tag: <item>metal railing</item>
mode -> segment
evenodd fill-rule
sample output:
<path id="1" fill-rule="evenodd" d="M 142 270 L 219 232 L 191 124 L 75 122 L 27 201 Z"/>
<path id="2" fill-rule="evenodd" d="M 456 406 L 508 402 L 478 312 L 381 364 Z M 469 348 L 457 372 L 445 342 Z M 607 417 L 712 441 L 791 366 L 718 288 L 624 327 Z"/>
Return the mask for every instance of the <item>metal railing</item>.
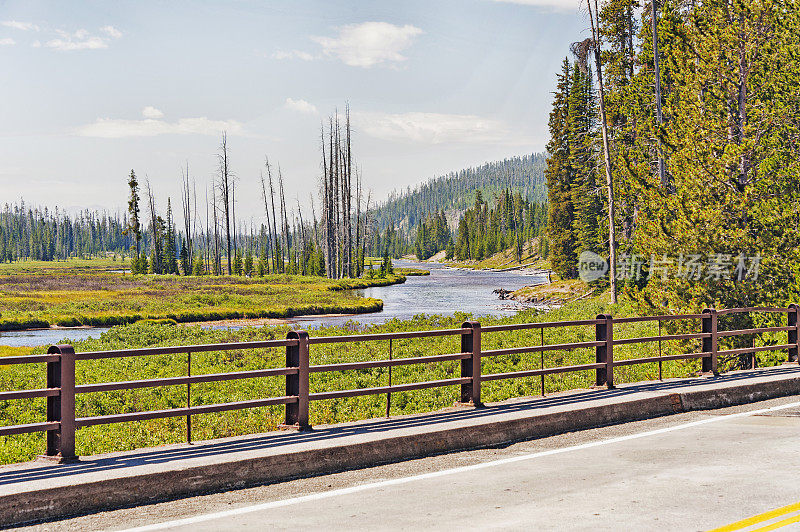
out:
<path id="1" fill-rule="evenodd" d="M 0 401 L 36 398 L 47 398 L 47 420 L 43 422 L 0 427 L 0 436 L 39 432 L 47 432 L 46 455 L 65 462 L 75 458 L 75 434 L 78 429 L 94 425 L 186 416 L 187 441 L 191 441 L 191 415 L 285 404 L 284 428 L 310 430 L 309 405 L 311 401 L 380 394 L 387 394 L 387 416 L 392 393 L 450 386 L 459 386 L 458 403 L 481 407 L 481 383 L 506 379 L 541 377 L 544 395 L 544 375 L 594 370 L 596 386 L 614 387 L 614 368 L 638 364 L 658 363 L 661 379 L 661 364 L 666 361 L 701 358 L 701 372 L 716 375 L 719 356 L 786 350 L 788 362 L 798 363 L 800 320 L 800 306 L 793 304 L 786 308 L 744 308 L 720 310 L 708 309 L 699 314 L 615 318 L 602 314 L 591 320 L 566 321 L 483 326 L 478 322 L 470 320 L 457 329 L 323 337 L 310 337 L 304 330 L 290 331 L 285 340 L 277 340 L 75 353 L 71 345 L 50 346 L 47 354 L 0 357 L 0 365 L 47 363 L 47 388 L 0 392 Z M 75 365 L 80 361 L 154 355 L 187 355 L 187 376 L 87 384 L 76 384 Z M 187 405 L 177 408 L 76 418 L 75 399 L 78 394 L 149 388 L 183 385 L 187 386 Z M 226 373 L 191 375 L 192 353 L 286 347 L 286 367 Z M 191 384 L 269 377 L 285 377 L 285 395 L 242 401 L 192 406 Z M 337 344 L 389 340 L 389 359 L 310 365 L 310 345 Z M 345 390 L 310 391 L 310 374 L 367 369 L 389 368 L 389 385 Z M 392 358 L 391 341 L 459 335 L 462 345 L 459 353 L 401 358 Z M 460 360 L 460 377 L 401 384 L 391 384 L 392 367 Z M 787 326 L 718 331 L 718 317 L 743 312 L 787 313 Z M 483 374 L 482 360 L 489 357 L 540 353 L 541 365 L 539 369 Z M 541 345 L 482 350 L 482 335 L 536 329 L 541 331 Z M 721 337 L 761 334 L 767 332 L 787 332 L 787 344 L 719 350 L 718 344 Z M 570 343 L 544 344 L 544 329 L 594 325 L 596 340 Z M 544 352 L 594 348 L 595 362 L 555 367 L 544 367 Z M 614 324 L 658 321 L 658 336 L 614 339 Z M 614 346 L 658 342 L 659 356 L 614 360 Z M 660 351 L 661 342 L 702 339 L 701 351 L 661 356 Z M 661 322 L 677 320 L 700 320 L 701 332 L 661 335 Z"/>

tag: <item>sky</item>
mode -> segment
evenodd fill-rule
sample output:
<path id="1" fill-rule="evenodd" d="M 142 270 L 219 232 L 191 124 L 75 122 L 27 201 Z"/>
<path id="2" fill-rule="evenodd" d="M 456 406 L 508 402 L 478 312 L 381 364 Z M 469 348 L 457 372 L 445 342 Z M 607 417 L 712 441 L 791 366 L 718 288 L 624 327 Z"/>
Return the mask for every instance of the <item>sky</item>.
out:
<path id="1" fill-rule="evenodd" d="M 17 202 L 74 210 L 85 207 L 119 213 L 126 208 L 129 170 L 148 180 L 162 209 L 169 195 L 179 204 L 181 170 L 187 163 L 201 203 L 217 172 L 217 155 L 222 131 L 227 131 L 231 165 L 237 180 L 237 216 L 259 220 L 263 211 L 259 177 L 266 157 L 280 167 L 286 182 L 287 203 L 308 207 L 321 175 L 320 124 L 349 102 L 353 124 L 353 152 L 365 186 L 375 200 L 438 175 L 490 161 L 543 150 L 547 140 L 547 121 L 556 74 L 571 42 L 586 38 L 588 21 L 577 0 L 410 0 L 114 1 L 0 1 L 0 102 L 0 203 Z"/>

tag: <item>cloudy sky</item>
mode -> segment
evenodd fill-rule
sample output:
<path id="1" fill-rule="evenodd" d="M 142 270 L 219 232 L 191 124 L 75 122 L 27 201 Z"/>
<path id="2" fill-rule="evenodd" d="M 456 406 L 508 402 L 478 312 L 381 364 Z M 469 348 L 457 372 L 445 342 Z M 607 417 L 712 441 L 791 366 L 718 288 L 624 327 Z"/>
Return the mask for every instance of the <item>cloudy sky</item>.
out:
<path id="1" fill-rule="evenodd" d="M 576 0 L 327 0 L 63 2 L 0 0 L 0 102 L 0 200 L 69 208 L 90 207 L 116 211 L 126 208 L 126 174 L 132 169 L 149 178 L 161 201 L 178 195 L 181 166 L 187 162 L 201 195 L 214 176 L 221 131 L 228 130 L 232 166 L 237 176 L 237 209 L 247 217 L 260 215 L 258 178 L 265 156 L 280 164 L 287 183 L 287 201 L 306 203 L 320 176 L 319 122 L 349 101 L 354 121 L 354 152 L 366 185 L 379 200 L 391 190 L 411 186 L 442 173 L 509 156 L 542 150 L 547 140 L 546 125 L 555 73 L 571 42 L 585 38 L 587 21 Z"/>

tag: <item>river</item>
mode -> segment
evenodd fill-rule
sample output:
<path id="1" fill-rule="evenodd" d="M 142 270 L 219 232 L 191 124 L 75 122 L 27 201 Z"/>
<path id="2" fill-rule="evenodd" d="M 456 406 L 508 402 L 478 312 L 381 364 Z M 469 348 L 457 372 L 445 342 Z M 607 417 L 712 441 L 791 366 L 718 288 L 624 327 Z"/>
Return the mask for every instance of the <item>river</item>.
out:
<path id="1" fill-rule="evenodd" d="M 362 296 L 383 299 L 384 307 L 381 312 L 355 315 L 320 316 L 297 317 L 287 321 L 300 328 L 311 329 L 315 327 L 341 325 L 350 321 L 364 325 L 382 323 L 394 318 L 407 319 L 421 313 L 430 314 L 452 315 L 456 312 L 467 312 L 477 316 L 510 316 L 522 309 L 521 305 L 512 300 L 499 300 L 497 295 L 492 293 L 495 289 L 515 290 L 525 286 L 546 283 L 546 277 L 541 274 L 516 271 L 504 272 L 450 268 L 436 263 L 423 263 L 401 260 L 394 261 L 395 267 L 410 267 L 430 270 L 431 274 L 427 276 L 408 276 L 405 284 L 370 288 L 356 291 Z M 0 332 L 0 345 L 22 346 L 54 344 L 64 339 L 81 340 L 98 336 L 109 328 L 50 329 Z M 239 329 L 239 326 L 214 327 Z"/>

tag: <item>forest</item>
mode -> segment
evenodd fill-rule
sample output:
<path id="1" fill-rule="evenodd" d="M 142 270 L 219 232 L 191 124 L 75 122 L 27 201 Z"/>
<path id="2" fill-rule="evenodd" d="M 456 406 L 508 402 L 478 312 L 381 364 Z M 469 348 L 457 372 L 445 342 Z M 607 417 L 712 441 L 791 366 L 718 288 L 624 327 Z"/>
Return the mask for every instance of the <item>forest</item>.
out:
<path id="1" fill-rule="evenodd" d="M 544 175 L 546 164 L 546 156 L 542 152 L 487 163 L 478 167 L 469 168 L 433 178 L 413 188 L 392 192 L 386 200 L 375 208 L 374 217 L 379 228 L 384 229 L 392 226 L 409 240 L 413 240 L 419 223 L 434 213 L 444 212 L 454 230 L 460 215 L 473 205 L 476 192 L 480 191 L 484 198 L 493 198 L 507 189 L 521 194 L 524 199 L 535 202 L 547 202 L 547 194 Z"/>
<path id="2" fill-rule="evenodd" d="M 612 273 L 609 280 L 614 299 L 620 290 L 648 309 L 695 310 L 715 304 L 718 308 L 785 305 L 797 297 L 796 267 L 800 242 L 797 220 L 800 195 L 800 109 L 794 89 L 800 82 L 800 7 L 795 0 L 685 3 L 674 1 L 643 3 L 633 0 L 613 0 L 599 5 L 589 0 L 585 4 L 592 36 L 574 44 L 559 73 L 550 116 L 546 175 L 550 207 L 548 225 L 553 269 L 565 278 L 575 278 L 581 251 L 597 251 L 609 259 Z M 648 265 L 690 255 L 734 264 L 740 256 L 760 256 L 760 275 L 758 279 L 704 274 L 695 278 L 671 274 L 648 275 Z M 630 275 L 625 267 L 634 259 L 643 261 L 643 275 Z"/>
<path id="3" fill-rule="evenodd" d="M 264 204 L 265 222 L 254 228 L 236 217 L 236 192 L 243 186 L 232 170 L 227 135 L 223 135 L 218 152 L 219 169 L 215 180 L 201 198 L 187 164 L 180 176 L 182 198 L 177 209 L 168 197 L 164 211 L 159 210 L 158 194 L 148 179 L 142 183 L 133 169 L 128 175 L 128 209 L 120 215 L 86 211 L 74 216 L 60 210 L 8 204 L 0 214 L 0 262 L 102 257 L 130 258 L 134 273 L 262 276 L 274 273 L 339 277 L 362 276 L 371 266 L 365 257 L 398 257 L 414 253 L 425 259 L 455 242 L 459 219 L 466 215 L 472 242 L 483 229 L 475 227 L 470 214 L 476 195 L 503 204 L 501 210 L 517 209 L 518 213 L 487 216 L 495 225 L 487 229 L 492 239 L 482 249 L 498 251 L 510 247 L 516 238 L 508 235 L 523 226 L 523 240 L 538 235 L 545 220 L 530 209 L 546 209 L 546 191 L 543 180 L 544 155 L 534 154 L 491 163 L 442 176 L 401 195 L 395 195 L 376 205 L 355 170 L 346 110 L 343 125 L 334 115 L 322 135 L 321 215 L 318 219 L 313 196 L 310 216 L 301 210 L 299 200 L 294 208 L 287 206 L 283 174 L 279 166 L 266 159 L 257 187 Z M 484 256 L 475 249 L 468 252 L 467 257 Z"/>
<path id="4" fill-rule="evenodd" d="M 126 234 L 127 218 L 87 210 L 72 216 L 57 209 L 52 210 L 28 206 L 22 201 L 15 205 L 6 204 L 0 214 L 0 263 L 25 259 L 45 261 L 65 260 L 71 257 L 89 257 L 102 255 L 108 252 L 125 253 L 131 242 Z"/>
<path id="5" fill-rule="evenodd" d="M 437 212 L 418 224 L 415 242 L 415 255 L 423 261 L 444 249 L 446 260 L 480 260 L 512 247 L 517 261 L 521 261 L 524 245 L 529 241 L 541 235 L 546 226 L 548 209 L 545 203 L 532 202 L 523 197 L 522 193 L 505 189 L 499 193 L 490 206 L 489 202 L 484 200 L 480 189 L 475 194 L 475 201 L 472 207 L 466 210 L 460 217 L 456 233 L 450 230 L 444 211 Z"/>

